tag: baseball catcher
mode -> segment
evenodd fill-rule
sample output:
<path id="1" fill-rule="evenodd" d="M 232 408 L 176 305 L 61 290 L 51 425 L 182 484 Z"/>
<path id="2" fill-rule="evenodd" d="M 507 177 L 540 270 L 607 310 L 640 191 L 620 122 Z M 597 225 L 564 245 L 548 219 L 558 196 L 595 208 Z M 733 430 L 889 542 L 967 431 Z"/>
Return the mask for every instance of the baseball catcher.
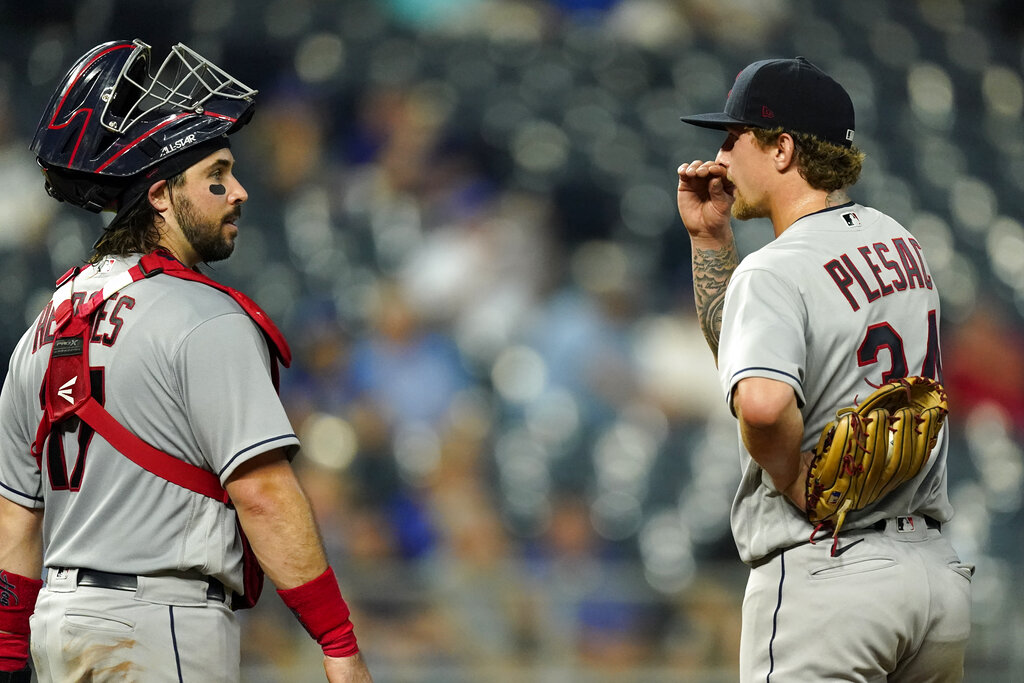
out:
<path id="1" fill-rule="evenodd" d="M 903 483 L 915 477 L 928 461 L 948 411 L 947 396 L 941 384 L 925 377 L 911 377 L 892 381 L 881 386 L 857 406 L 839 409 L 836 419 L 825 427 L 816 446 L 806 480 L 807 512 L 809 521 L 816 525 L 811 538 L 824 526 L 833 527 L 833 555 L 840 530 L 849 511 L 860 510 L 881 499 Z"/>
<path id="2" fill-rule="evenodd" d="M 15 348 L 0 396 L 0 683 L 126 680 L 166 683 L 241 680 L 241 626 L 233 611 L 256 605 L 265 572 L 283 602 L 320 646 L 325 677 L 331 683 L 368 683 L 373 680 L 360 654 L 350 610 L 328 560 L 313 511 L 291 464 L 300 444 L 277 391 L 280 366 L 288 367 L 291 355 L 285 337 L 252 299 L 202 273 L 201 265 L 226 260 L 247 228 L 240 218 L 249 194 L 240 181 L 229 138 L 246 125 L 254 112 L 256 91 L 181 43 L 159 62 L 145 42 L 119 40 L 94 46 L 69 69 L 41 118 L 31 147 L 51 197 L 94 213 L 115 212 L 85 263 L 71 267 Z"/>

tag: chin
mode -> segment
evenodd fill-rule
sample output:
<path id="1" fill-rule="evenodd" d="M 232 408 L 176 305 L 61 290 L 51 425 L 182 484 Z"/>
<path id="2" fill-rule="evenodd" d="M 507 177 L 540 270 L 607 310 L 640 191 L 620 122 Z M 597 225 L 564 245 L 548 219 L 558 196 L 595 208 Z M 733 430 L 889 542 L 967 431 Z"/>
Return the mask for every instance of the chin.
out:
<path id="1" fill-rule="evenodd" d="M 742 221 L 759 218 L 763 218 L 769 216 L 768 212 L 761 207 L 738 200 L 733 205 L 731 211 L 732 216 L 738 220 Z"/>
<path id="2" fill-rule="evenodd" d="M 197 250 L 201 258 L 202 262 L 207 263 L 222 261 L 230 257 L 234 249 L 234 240 L 226 240 L 216 245 L 210 245 Z"/>

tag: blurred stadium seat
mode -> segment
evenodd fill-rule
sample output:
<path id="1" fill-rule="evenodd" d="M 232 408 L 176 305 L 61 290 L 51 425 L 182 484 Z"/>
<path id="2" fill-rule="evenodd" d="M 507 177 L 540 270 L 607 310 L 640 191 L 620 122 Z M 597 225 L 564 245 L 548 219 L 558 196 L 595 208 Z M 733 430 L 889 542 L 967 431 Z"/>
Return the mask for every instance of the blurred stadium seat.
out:
<path id="1" fill-rule="evenodd" d="M 102 221 L 47 199 L 27 148 L 39 113 L 66 64 L 99 41 L 140 37 L 159 50 L 183 41 L 261 91 L 255 122 L 234 147 L 249 194 L 236 255 L 213 274 L 248 292 L 285 327 L 298 355 L 282 390 L 307 452 L 299 460 L 374 672 L 380 681 L 733 681 L 744 569 L 735 556 L 726 518 L 739 469 L 734 422 L 726 410 L 693 312 L 688 245 L 671 200 L 677 164 L 715 151 L 716 135 L 679 124 L 678 115 L 720 105 L 738 69 L 759 57 L 805 55 L 847 85 L 858 111 L 857 143 L 869 156 L 854 197 L 885 210 L 919 234 L 944 297 L 944 333 L 955 431 L 950 486 L 959 514 L 949 530 L 966 560 L 977 564 L 975 624 L 967 680 L 1024 681 L 1024 604 L 1013 586 L 1024 577 L 1020 524 L 1024 519 L 1024 346 L 1024 152 L 1021 13 L 1012 2 L 952 0 L 821 2 L 794 0 L 543 2 L 539 0 L 253 0 L 243 3 L 190 0 L 171 6 L 151 0 L 5 3 L 0 31 L 0 306 L 5 312 L 0 355 L 5 360 L 57 276 L 86 255 Z M 243 616 L 248 681 L 319 680 L 314 646 L 275 599 Z M 769 230 L 755 222 L 738 235 L 744 254 L 766 242 Z"/>

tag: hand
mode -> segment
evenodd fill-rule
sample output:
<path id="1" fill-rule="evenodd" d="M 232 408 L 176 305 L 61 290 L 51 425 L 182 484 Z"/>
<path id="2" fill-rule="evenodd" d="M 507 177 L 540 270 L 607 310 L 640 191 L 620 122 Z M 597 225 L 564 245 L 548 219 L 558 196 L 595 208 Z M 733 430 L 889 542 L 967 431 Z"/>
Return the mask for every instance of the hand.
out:
<path id="1" fill-rule="evenodd" d="M 800 466 L 797 472 L 797 476 L 789 486 L 779 490 L 803 513 L 807 513 L 806 481 L 812 460 L 815 456 L 814 452 L 808 451 L 800 453 Z"/>
<path id="2" fill-rule="evenodd" d="M 730 220 L 734 186 L 727 178 L 727 168 L 721 164 L 714 161 L 704 161 L 696 160 L 690 163 L 684 163 L 677 170 L 679 178 L 677 197 L 677 204 L 680 216 L 691 238 L 709 238 L 715 241 L 721 241 L 731 235 Z"/>
<path id="3" fill-rule="evenodd" d="M 373 679 L 361 655 L 357 654 L 350 657 L 336 657 L 324 656 L 324 667 L 329 683 L 372 683 Z"/>

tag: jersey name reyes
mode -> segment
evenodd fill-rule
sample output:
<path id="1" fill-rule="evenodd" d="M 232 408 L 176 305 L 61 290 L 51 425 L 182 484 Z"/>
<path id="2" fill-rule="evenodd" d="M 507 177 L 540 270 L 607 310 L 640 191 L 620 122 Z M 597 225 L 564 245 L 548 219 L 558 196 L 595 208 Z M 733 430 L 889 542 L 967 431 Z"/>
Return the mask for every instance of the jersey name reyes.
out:
<path id="1" fill-rule="evenodd" d="M 863 303 L 871 303 L 883 297 L 910 289 L 922 288 L 933 289 L 932 279 L 927 271 L 919 243 L 913 238 L 896 237 L 889 240 L 863 245 L 824 264 L 824 269 L 854 310 L 858 311 Z"/>
<path id="2" fill-rule="evenodd" d="M 100 343 L 106 346 L 113 346 L 116 341 L 124 323 L 123 314 L 134 308 L 136 302 L 132 297 L 114 294 L 94 315 L 90 338 L 91 343 Z M 35 330 L 32 351 L 34 353 L 44 346 L 54 341 L 55 308 L 51 300 L 47 305 L 38 320 Z M 86 292 L 72 294 L 72 302 L 76 311 L 86 297 Z"/>

